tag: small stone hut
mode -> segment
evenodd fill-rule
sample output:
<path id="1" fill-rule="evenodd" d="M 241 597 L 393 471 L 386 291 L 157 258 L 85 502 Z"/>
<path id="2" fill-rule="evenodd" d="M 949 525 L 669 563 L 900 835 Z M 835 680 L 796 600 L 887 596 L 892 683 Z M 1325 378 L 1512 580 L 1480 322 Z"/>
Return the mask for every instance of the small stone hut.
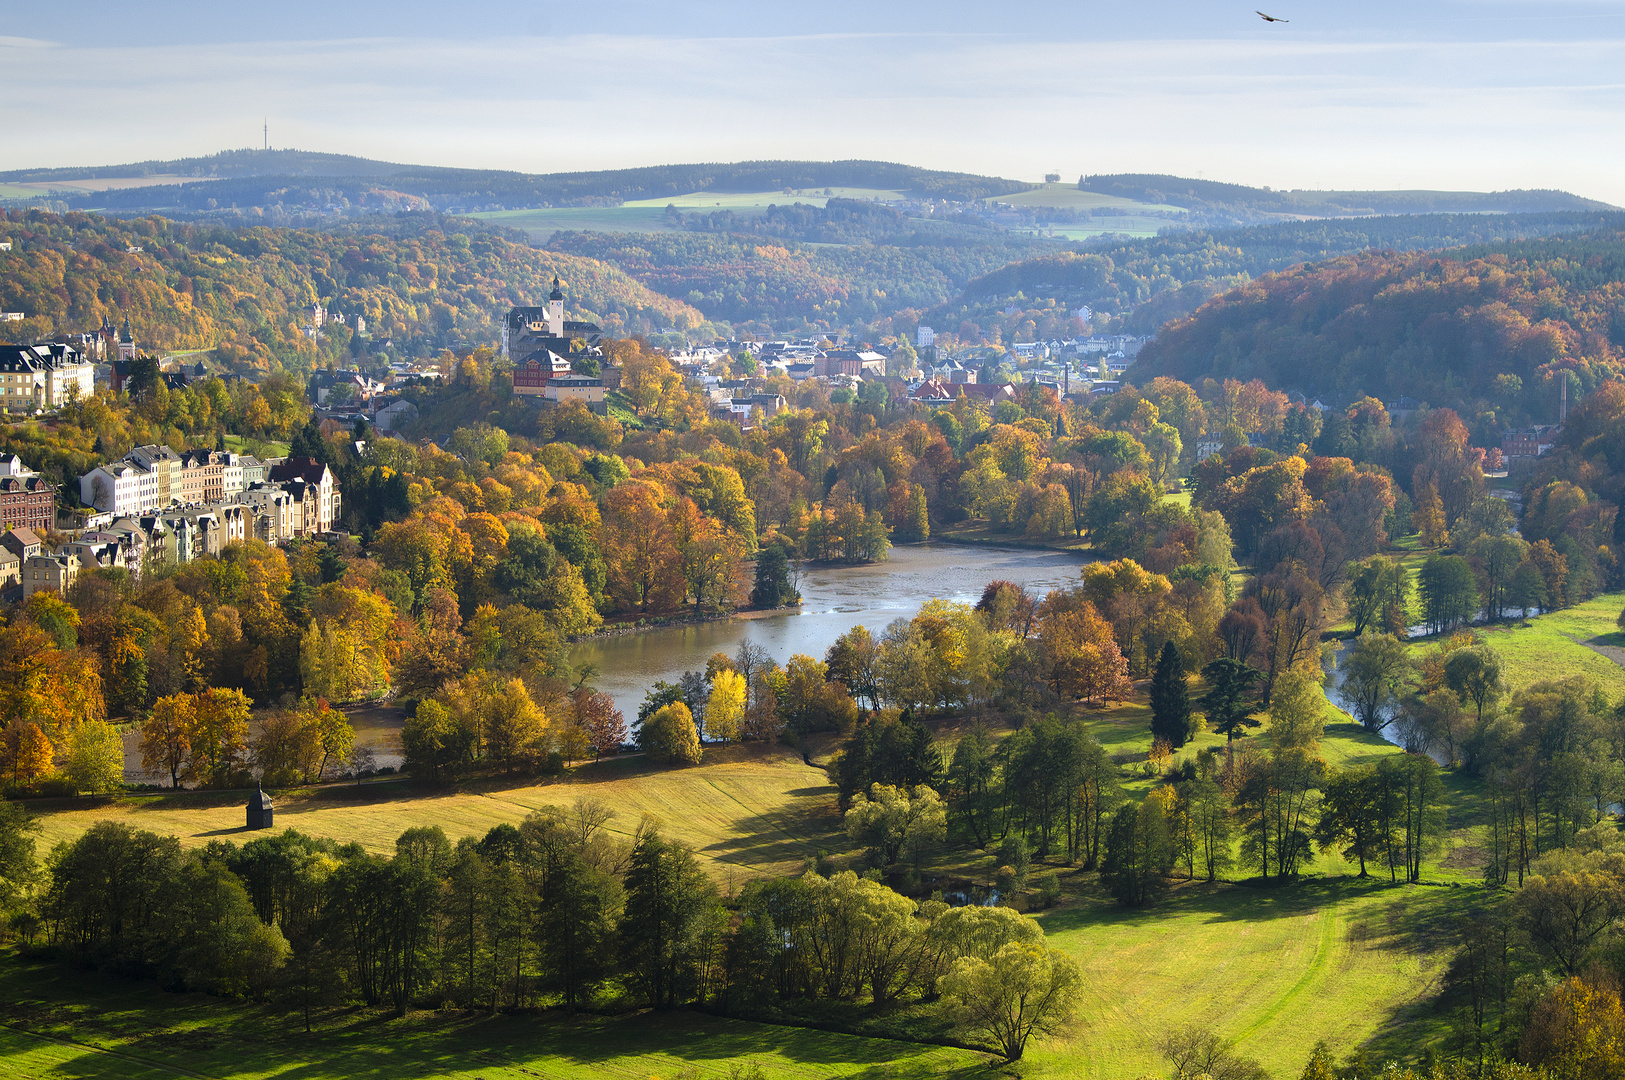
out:
<path id="1" fill-rule="evenodd" d="M 273 804 L 271 799 L 257 783 L 256 791 L 247 802 L 246 827 L 251 830 L 272 828 L 273 823 Z"/>

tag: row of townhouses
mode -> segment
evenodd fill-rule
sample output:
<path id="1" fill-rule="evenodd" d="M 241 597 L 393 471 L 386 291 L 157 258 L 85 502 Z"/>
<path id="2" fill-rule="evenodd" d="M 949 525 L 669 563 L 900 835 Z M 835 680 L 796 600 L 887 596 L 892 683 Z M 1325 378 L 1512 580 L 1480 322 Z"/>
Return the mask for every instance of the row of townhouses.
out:
<path id="1" fill-rule="evenodd" d="M 184 517 L 197 512 L 222 514 L 234 520 L 240 511 L 244 522 L 236 539 L 252 537 L 272 542 L 332 531 L 341 514 L 341 494 L 332 470 L 308 456 L 262 462 L 252 456 L 213 451 L 177 452 L 165 445 L 135 447 L 122 461 L 101 465 L 80 477 L 80 502 L 97 510 L 93 522 L 177 513 Z"/>

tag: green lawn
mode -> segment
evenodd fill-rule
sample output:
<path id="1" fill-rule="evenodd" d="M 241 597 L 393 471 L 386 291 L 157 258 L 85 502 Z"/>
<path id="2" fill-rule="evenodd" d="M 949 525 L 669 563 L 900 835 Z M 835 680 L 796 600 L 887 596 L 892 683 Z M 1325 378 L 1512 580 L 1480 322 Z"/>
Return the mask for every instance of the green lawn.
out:
<path id="1" fill-rule="evenodd" d="M 254 441 L 238 435 L 225 435 L 223 438 L 225 449 L 230 452 L 245 453 L 249 443 Z M 267 456 L 276 457 L 282 457 L 287 455 L 289 451 L 289 444 L 282 442 L 265 442 L 260 444 L 266 452 Z"/>
<path id="2" fill-rule="evenodd" d="M 5 959 L 0 966 L 0 1075 L 38 1080 L 152 1079 L 182 1077 L 308 1080 L 477 1080 L 660 1080 L 729 1078 L 731 1068 L 759 1065 L 769 1080 L 844 1078 L 913 1080 L 931 1077 L 969 1077 L 984 1067 L 988 1055 L 940 1047 L 727 1020 L 691 1012 L 568 1018 L 559 1014 L 498 1016 L 419 1012 L 400 1020 L 372 1010 L 346 1010 L 321 1017 L 309 1036 L 296 1016 L 277 1010 L 194 995 L 165 994 L 153 984 Z"/>

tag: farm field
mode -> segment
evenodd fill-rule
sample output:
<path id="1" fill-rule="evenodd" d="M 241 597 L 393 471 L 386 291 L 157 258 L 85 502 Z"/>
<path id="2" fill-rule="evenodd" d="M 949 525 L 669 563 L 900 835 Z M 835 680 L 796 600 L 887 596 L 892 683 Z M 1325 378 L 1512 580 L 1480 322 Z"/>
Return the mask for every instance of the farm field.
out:
<path id="1" fill-rule="evenodd" d="M 796 872 L 820 850 L 843 852 L 849 845 L 836 814 L 834 792 L 822 770 L 805 765 L 796 753 L 734 748 L 711 752 L 715 762 L 678 770 L 654 767 L 638 756 L 585 765 L 558 781 L 485 779 L 446 789 L 426 788 L 409 781 L 323 786 L 274 793 L 276 827 L 357 843 L 376 853 L 393 853 L 396 838 L 409 827 L 439 824 L 454 842 L 464 836 L 482 836 L 497 824 L 518 824 L 531 812 L 550 805 L 566 809 L 579 798 L 597 799 L 616 812 L 607 829 L 630 838 L 646 813 L 660 820 L 663 834 L 690 847 L 719 880 Z M 58 841 L 74 839 L 97 821 L 114 820 L 139 829 L 178 836 L 185 846 L 198 846 L 215 839 L 245 840 L 243 790 L 116 797 L 92 801 L 54 800 L 30 805 L 44 826 L 37 845 L 42 854 Z"/>
<path id="2" fill-rule="evenodd" d="M 629 201 L 622 205 L 626 208 L 652 208 L 662 210 L 669 204 L 684 210 L 694 209 L 703 210 L 729 209 L 734 210 L 763 209 L 772 204 L 785 205 L 796 203 L 824 207 L 830 197 L 888 202 L 901 201 L 906 197 L 901 191 L 846 187 L 797 189 L 790 192 L 776 191 L 742 193 L 701 191 L 673 197 Z"/>
<path id="3" fill-rule="evenodd" d="M 497 1015 L 419 1012 L 400 1020 L 376 1011 L 349 1011 L 320 1018 L 309 1036 L 295 1014 L 192 994 L 166 994 L 151 985 L 7 959 L 0 964 L 0 1075 L 43 1080 L 162 1080 L 177 1077 L 265 1080 L 280 1077 L 304 1080 L 401 1080 L 434 1077 L 449 1080 L 518 1080 L 540 1076 L 553 1080 L 675 1080 L 680 1074 L 704 1080 L 729 1078 L 731 1067 L 758 1065 L 768 1080 L 968 1078 L 983 1069 L 989 1056 L 962 1050 L 728 1020 L 685 1011 L 616 1017 Z"/>

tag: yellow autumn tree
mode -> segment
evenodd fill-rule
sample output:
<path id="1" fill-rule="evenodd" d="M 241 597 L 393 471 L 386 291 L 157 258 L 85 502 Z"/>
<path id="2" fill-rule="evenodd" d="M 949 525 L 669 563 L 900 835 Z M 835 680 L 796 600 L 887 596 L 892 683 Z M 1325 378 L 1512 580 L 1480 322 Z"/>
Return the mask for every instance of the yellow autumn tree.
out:
<path id="1" fill-rule="evenodd" d="M 744 678 L 736 671 L 726 668 L 717 671 L 713 678 L 706 711 L 706 736 L 714 741 L 731 741 L 738 738 L 740 722 L 743 716 L 746 697 L 746 684 Z"/>

